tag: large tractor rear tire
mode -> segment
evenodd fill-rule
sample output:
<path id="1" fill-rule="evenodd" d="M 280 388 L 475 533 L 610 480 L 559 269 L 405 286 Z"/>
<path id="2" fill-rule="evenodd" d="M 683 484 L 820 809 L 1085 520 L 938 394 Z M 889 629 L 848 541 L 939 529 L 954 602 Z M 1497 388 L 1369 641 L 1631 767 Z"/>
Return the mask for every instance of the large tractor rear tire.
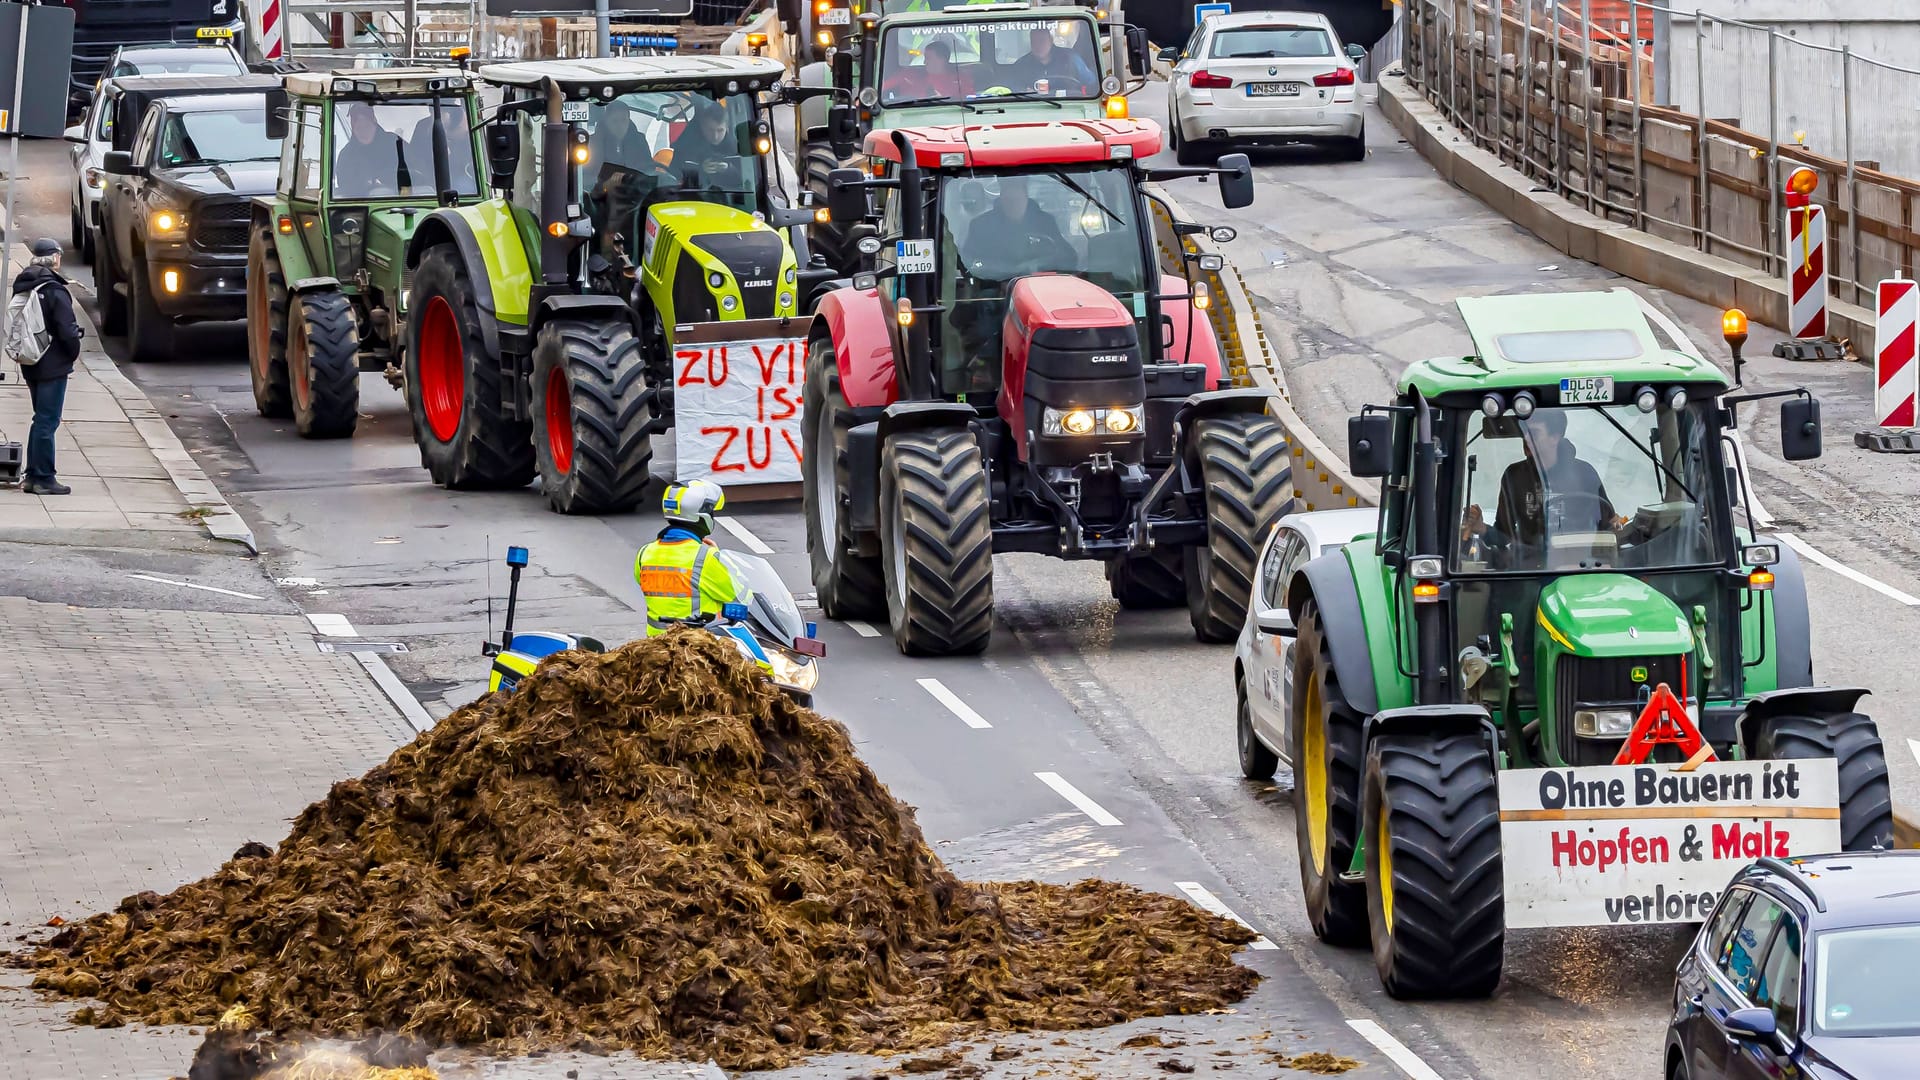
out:
<path id="1" fill-rule="evenodd" d="M 627 513 L 639 505 L 650 480 L 651 437 L 655 429 L 655 394 L 646 382 L 640 342 L 627 319 L 554 318 L 542 325 L 533 355 L 534 439 L 542 485 L 553 511 L 566 514 Z"/>
<path id="2" fill-rule="evenodd" d="M 148 263 L 143 257 L 133 261 L 128 285 L 131 298 L 131 314 L 127 333 L 130 358 L 137 362 L 155 362 L 173 359 L 176 328 L 173 318 L 161 310 L 153 294 Z"/>
<path id="3" fill-rule="evenodd" d="M 1310 925 L 1318 938 L 1334 946 L 1355 947 L 1368 943 L 1367 900 L 1363 884 L 1341 879 L 1351 864 L 1358 845 L 1364 720 L 1348 706 L 1335 671 L 1316 600 L 1309 598 L 1302 608 L 1298 634 L 1292 653 L 1293 672 L 1290 707 L 1289 755 L 1294 775 L 1293 802 L 1303 893 Z"/>
<path id="4" fill-rule="evenodd" d="M 296 432 L 303 438 L 351 437 L 357 425 L 359 399 L 358 332 L 350 300 L 339 291 L 315 290 L 298 295 L 293 301 L 286 345 L 287 370 L 293 397 L 293 410 Z"/>
<path id="5" fill-rule="evenodd" d="M 1196 424 L 1195 436 L 1205 492 L 1207 541 L 1189 548 L 1186 555 L 1186 594 L 1191 623 L 1199 640 L 1211 643 L 1234 642 L 1244 625 L 1261 547 L 1275 523 L 1290 509 L 1291 471 L 1284 431 L 1276 420 L 1263 415 L 1231 415 L 1205 419 Z"/>
<path id="6" fill-rule="evenodd" d="M 809 228 L 808 237 L 814 254 L 822 255 L 828 265 L 843 275 L 852 274 L 858 267 L 858 253 L 854 245 L 850 223 L 815 221 Z M 804 164 L 807 186 L 813 197 L 815 207 L 827 207 L 829 194 L 828 177 L 832 171 L 839 168 L 859 167 L 862 158 L 858 152 L 847 158 L 839 157 L 828 143 L 820 142 L 806 146 Z"/>
<path id="7" fill-rule="evenodd" d="M 854 419 L 843 394 L 832 342 L 821 337 L 810 344 L 803 395 L 803 502 L 811 575 L 822 612 L 832 619 L 875 619 L 887 616 L 887 588 L 878 557 L 859 555 L 854 549 L 846 519 L 845 494 L 851 489 L 847 453 L 847 433 Z"/>
<path id="8" fill-rule="evenodd" d="M 1123 609 L 1144 610 L 1177 607 L 1186 601 L 1185 552 L 1178 548 L 1157 548 L 1145 555 L 1117 557 L 1106 562 L 1106 571 L 1111 593 Z"/>
<path id="9" fill-rule="evenodd" d="M 966 430 L 931 430 L 896 434 L 887 441 L 881 463 L 882 558 L 890 619 L 896 644 L 905 656 L 976 655 L 987 648 L 992 628 L 992 563 L 989 485 L 977 440 Z"/>
<path id="10" fill-rule="evenodd" d="M 1399 999 L 1486 997 L 1498 986 L 1502 967 L 1505 922 L 1497 772 L 1486 737 L 1477 732 L 1430 735 L 1381 735 L 1374 739 L 1368 751 L 1364 786 L 1368 908 L 1376 968 L 1387 993 Z"/>
<path id="11" fill-rule="evenodd" d="M 523 487 L 532 480 L 536 465 L 530 423 L 508 419 L 503 408 L 502 374 L 498 362 L 487 352 L 467 269 L 454 244 L 440 244 L 425 253 L 413 278 L 405 379 L 416 441 L 421 449 L 422 461 L 435 483 L 454 489 L 499 489 Z"/>
<path id="12" fill-rule="evenodd" d="M 1888 768 L 1876 723 L 1866 715 L 1850 712 L 1824 716 L 1780 715 L 1764 720 L 1756 740 L 1756 757 L 1766 760 L 1833 758 L 1838 763 L 1842 850 L 1864 851 L 1879 846 L 1892 848 L 1893 821 Z"/>
<path id="13" fill-rule="evenodd" d="M 279 419 L 290 417 L 293 411 L 289 373 L 286 356 L 288 323 L 288 294 L 282 264 L 268 229 L 255 229 L 250 245 L 248 268 L 248 348 L 253 393 L 260 416 Z"/>

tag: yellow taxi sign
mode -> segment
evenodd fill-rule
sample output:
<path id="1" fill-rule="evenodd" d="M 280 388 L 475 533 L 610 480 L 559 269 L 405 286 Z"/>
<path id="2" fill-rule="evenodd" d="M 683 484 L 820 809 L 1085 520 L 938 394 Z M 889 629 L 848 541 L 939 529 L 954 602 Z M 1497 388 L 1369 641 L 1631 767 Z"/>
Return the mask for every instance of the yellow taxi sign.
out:
<path id="1" fill-rule="evenodd" d="M 231 39 L 234 35 L 234 31 L 227 27 L 203 27 L 196 30 L 196 37 L 200 39 Z"/>

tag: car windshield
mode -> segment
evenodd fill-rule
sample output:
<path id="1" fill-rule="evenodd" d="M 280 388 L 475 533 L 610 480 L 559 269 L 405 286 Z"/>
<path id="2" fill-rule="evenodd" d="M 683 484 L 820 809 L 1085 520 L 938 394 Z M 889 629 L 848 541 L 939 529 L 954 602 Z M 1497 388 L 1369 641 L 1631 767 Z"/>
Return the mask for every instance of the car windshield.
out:
<path id="1" fill-rule="evenodd" d="M 890 28 L 884 36 L 878 86 L 882 105 L 988 102 L 997 97 L 1025 95 L 1057 99 L 1089 99 L 1100 94 L 1099 61 L 1091 23 L 1084 19 L 1020 19 L 945 26 L 907 26 Z"/>
<path id="2" fill-rule="evenodd" d="M 1224 28 L 1213 36 L 1208 52 L 1209 58 L 1222 59 L 1281 59 L 1330 57 L 1334 55 L 1332 39 L 1325 29 L 1285 26 Z"/>
<path id="3" fill-rule="evenodd" d="M 1139 240 L 1140 226 L 1131 174 L 1125 166 L 1097 166 L 1006 174 L 981 172 L 950 176 L 942 183 L 939 287 L 946 312 L 942 380 L 949 393 L 997 389 L 1001 365 L 1000 335 L 1010 286 L 1017 277 L 1055 272 L 1083 278 L 1110 292 L 1142 322 L 1147 315 L 1146 299 L 1155 281 Z"/>
<path id="4" fill-rule="evenodd" d="M 177 113 L 169 117 L 162 131 L 157 158 L 163 166 L 171 167 L 251 161 L 278 160 L 279 141 L 267 138 L 264 107 L 256 105 L 242 109 Z"/>
<path id="5" fill-rule="evenodd" d="M 1456 448 L 1459 526 L 1455 531 L 1454 569 L 1458 572 L 1569 572 L 1591 569 L 1650 569 L 1698 566 L 1721 561 L 1721 523 L 1712 490 L 1714 462 L 1706 399 L 1673 409 L 1663 402 L 1651 413 L 1632 405 L 1539 408 L 1528 419 L 1462 414 L 1458 426 L 1465 434 L 1464 445 Z"/>
<path id="6" fill-rule="evenodd" d="M 110 76 L 173 74 L 225 74 L 244 73 L 245 68 L 236 61 L 232 54 L 223 49 L 205 49 L 187 52 L 144 54 L 136 54 L 124 57 L 115 64 Z"/>
<path id="7" fill-rule="evenodd" d="M 1814 1026 L 1820 1034 L 1844 1037 L 1920 1037 L 1920 924 L 1828 931 L 1817 936 L 1814 1004 Z"/>
<path id="8" fill-rule="evenodd" d="M 435 177 L 430 117 L 435 114 L 431 99 L 336 102 L 334 110 L 332 195 L 344 199 L 395 197 L 435 191 Z M 478 195 L 479 185 L 465 103 L 457 100 L 443 100 L 437 113 L 447 146 L 448 187 L 463 195 Z"/>
<path id="9" fill-rule="evenodd" d="M 661 201 L 704 201 L 750 212 L 760 209 L 763 160 L 755 148 L 756 120 L 753 97 L 749 92 L 714 96 L 706 92 L 654 91 L 632 93 L 588 104 L 585 126 L 589 132 L 588 161 L 579 167 L 579 184 L 603 254 L 611 258 L 616 243 L 632 263 L 642 256 L 638 243 L 647 206 Z"/>
<path id="10" fill-rule="evenodd" d="M 795 639 L 806 636 L 806 626 L 792 595 L 778 575 L 764 559 L 737 551 L 721 550 L 716 555 L 727 569 L 736 589 L 735 601 L 748 605 L 752 612 L 752 620 L 765 636 L 784 647 Z"/>

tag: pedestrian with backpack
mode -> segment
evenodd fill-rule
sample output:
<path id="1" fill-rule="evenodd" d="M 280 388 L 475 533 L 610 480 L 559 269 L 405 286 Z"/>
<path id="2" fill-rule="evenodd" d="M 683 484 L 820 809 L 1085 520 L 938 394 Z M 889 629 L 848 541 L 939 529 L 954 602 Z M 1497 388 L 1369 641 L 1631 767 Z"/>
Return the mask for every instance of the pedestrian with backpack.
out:
<path id="1" fill-rule="evenodd" d="M 5 344 L 5 353 L 19 364 L 32 397 L 33 415 L 26 451 L 26 466 L 22 490 L 33 495 L 68 495 L 72 489 L 58 482 L 55 466 L 56 433 L 62 417 L 67 382 L 77 360 L 82 332 L 75 317 L 69 283 L 59 272 L 62 249 L 56 240 L 42 237 L 30 245 L 31 262 L 13 282 Z"/>

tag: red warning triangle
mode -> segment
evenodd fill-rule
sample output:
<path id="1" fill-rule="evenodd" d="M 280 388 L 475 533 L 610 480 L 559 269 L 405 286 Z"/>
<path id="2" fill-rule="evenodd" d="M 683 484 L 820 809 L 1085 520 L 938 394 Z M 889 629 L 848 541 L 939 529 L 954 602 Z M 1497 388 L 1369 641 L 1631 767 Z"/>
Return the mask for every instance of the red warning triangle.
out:
<path id="1" fill-rule="evenodd" d="M 1655 689 L 1614 761 L 1615 765 L 1644 763 L 1658 745 L 1677 745 L 1688 759 L 1701 752 L 1706 745 L 1697 727 L 1689 716 L 1683 704 L 1666 683 L 1662 682 Z M 1708 749 L 1704 760 L 1714 760 L 1712 750 Z"/>

